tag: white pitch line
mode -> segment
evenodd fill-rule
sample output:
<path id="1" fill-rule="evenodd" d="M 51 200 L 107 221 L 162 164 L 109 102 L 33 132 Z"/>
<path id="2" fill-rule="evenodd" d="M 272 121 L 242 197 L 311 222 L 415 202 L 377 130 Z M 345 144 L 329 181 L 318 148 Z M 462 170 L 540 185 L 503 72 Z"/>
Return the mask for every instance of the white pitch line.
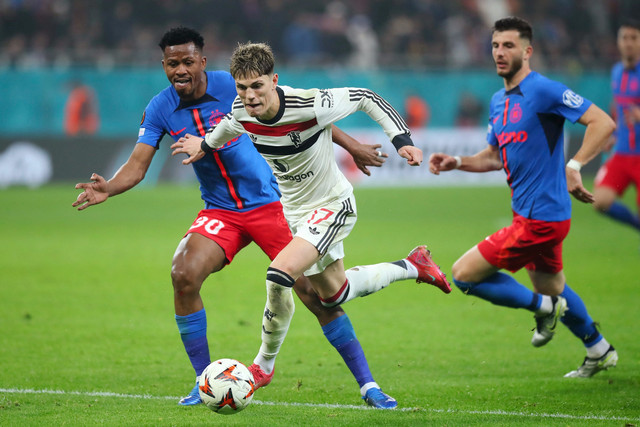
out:
<path id="1" fill-rule="evenodd" d="M 482 411 L 447 409 L 419 408 L 398 408 L 397 411 L 416 412 L 450 413 L 454 414 L 475 415 L 497 415 L 511 417 L 548 418 L 553 418 L 579 420 L 620 421 L 640 421 L 640 418 L 635 418 L 612 416 L 588 415 L 580 416 L 558 413 L 551 414 L 545 413 L 536 413 L 514 412 L 499 410 L 490 410 Z M 73 395 L 93 397 L 110 397 L 144 399 L 175 400 L 179 400 L 181 397 L 171 396 L 160 396 L 133 394 L 126 394 L 110 392 L 82 392 L 78 391 L 21 389 L 9 388 L 0 388 L 0 393 L 17 394 L 43 394 L 66 395 Z M 375 408 L 362 405 L 319 404 L 294 402 L 273 402 L 254 400 L 250 403 L 260 405 L 271 406 L 325 408 L 338 409 L 375 410 Z"/>

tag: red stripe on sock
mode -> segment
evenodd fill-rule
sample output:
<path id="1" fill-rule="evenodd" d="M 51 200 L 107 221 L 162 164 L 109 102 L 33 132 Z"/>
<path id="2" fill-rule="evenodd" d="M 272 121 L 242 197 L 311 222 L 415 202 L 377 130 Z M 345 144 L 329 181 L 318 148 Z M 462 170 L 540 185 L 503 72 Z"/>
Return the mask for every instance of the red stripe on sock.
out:
<path id="1" fill-rule="evenodd" d="M 339 299 L 343 294 L 348 284 L 348 280 L 345 280 L 345 282 L 343 285 L 335 295 L 327 299 L 322 299 L 324 298 L 319 297 L 322 302 L 329 303 L 333 303 Z"/>

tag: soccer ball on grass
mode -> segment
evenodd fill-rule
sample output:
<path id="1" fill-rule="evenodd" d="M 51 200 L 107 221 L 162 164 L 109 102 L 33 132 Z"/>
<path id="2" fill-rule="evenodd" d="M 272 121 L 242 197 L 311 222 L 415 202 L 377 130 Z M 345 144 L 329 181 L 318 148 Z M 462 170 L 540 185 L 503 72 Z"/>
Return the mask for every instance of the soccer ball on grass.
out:
<path id="1" fill-rule="evenodd" d="M 199 394 L 204 404 L 210 409 L 215 412 L 226 415 L 240 412 L 248 406 L 252 399 L 255 388 L 255 385 L 253 376 L 246 366 L 235 359 L 224 358 L 215 361 L 208 365 L 202 373 L 199 379 Z"/>

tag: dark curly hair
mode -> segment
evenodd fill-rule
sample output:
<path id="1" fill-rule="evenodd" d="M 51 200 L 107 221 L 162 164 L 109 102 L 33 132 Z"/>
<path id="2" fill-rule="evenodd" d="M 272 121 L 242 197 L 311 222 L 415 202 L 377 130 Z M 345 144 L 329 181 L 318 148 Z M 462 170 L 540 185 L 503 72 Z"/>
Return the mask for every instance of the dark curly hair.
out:
<path id="1" fill-rule="evenodd" d="M 640 30 L 640 21 L 632 18 L 626 18 L 621 21 L 620 26 L 621 27 L 626 27 L 633 28 L 637 30 Z"/>
<path id="2" fill-rule="evenodd" d="M 506 18 L 500 19 L 495 22 L 492 29 L 492 33 L 496 32 L 501 32 L 505 31 L 514 30 L 518 31 L 520 38 L 528 40 L 531 44 L 533 37 L 533 30 L 531 26 L 527 21 L 523 19 L 518 17 L 511 16 Z"/>
<path id="3" fill-rule="evenodd" d="M 181 26 L 180 27 L 172 28 L 163 35 L 159 43 L 159 47 L 164 51 L 167 46 L 172 46 L 186 44 L 192 42 L 198 50 L 202 51 L 204 46 L 204 40 L 200 33 L 193 29 Z"/>

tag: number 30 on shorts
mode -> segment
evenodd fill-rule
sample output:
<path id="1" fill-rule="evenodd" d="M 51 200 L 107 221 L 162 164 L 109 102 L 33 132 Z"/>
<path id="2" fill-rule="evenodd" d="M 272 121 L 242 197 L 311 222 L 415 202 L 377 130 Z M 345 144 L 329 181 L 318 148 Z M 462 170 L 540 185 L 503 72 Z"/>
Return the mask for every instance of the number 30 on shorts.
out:
<path id="1" fill-rule="evenodd" d="M 224 226 L 223 222 L 217 219 L 210 219 L 206 216 L 202 216 L 196 219 L 196 220 L 190 228 L 190 230 L 196 228 L 203 228 L 208 234 L 217 235 Z"/>

